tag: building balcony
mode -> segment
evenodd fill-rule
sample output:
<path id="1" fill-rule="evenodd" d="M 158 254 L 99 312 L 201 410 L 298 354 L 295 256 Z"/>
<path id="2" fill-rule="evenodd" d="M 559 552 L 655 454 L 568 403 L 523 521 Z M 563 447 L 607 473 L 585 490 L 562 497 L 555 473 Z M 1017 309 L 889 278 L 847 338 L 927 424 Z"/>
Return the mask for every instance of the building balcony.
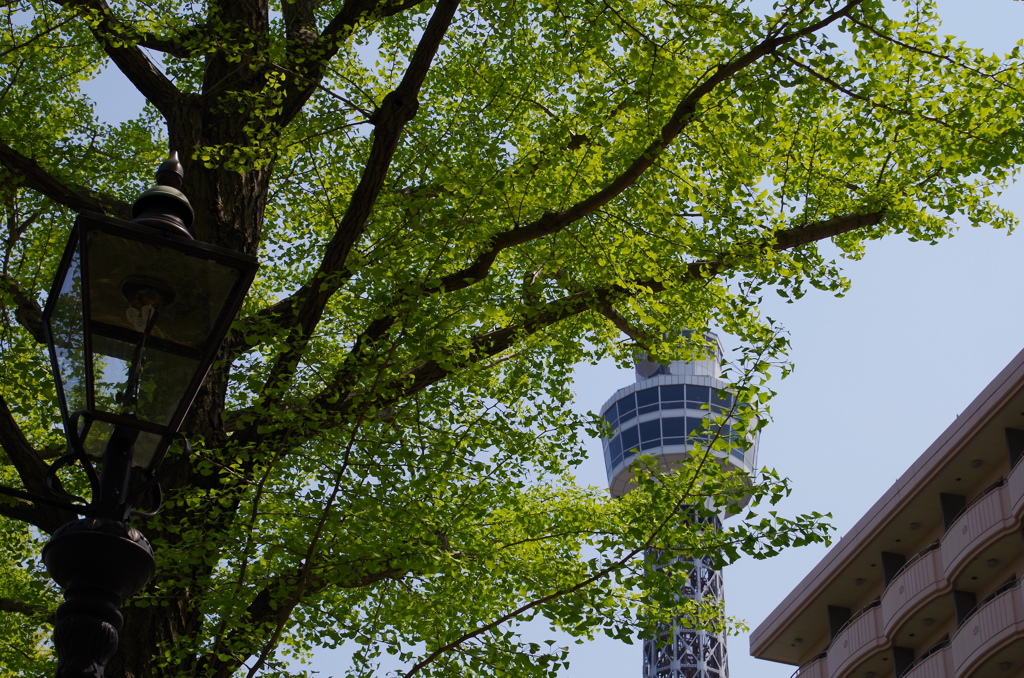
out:
<path id="1" fill-rule="evenodd" d="M 954 674 L 952 654 L 951 650 L 948 646 L 931 654 L 926 658 L 917 661 L 915 664 L 907 673 L 903 674 L 902 678 L 951 678 Z"/>
<path id="2" fill-rule="evenodd" d="M 856 614 L 838 634 L 829 647 L 827 658 L 830 678 L 836 678 L 847 675 L 848 670 L 872 654 L 888 646 L 889 642 L 883 633 L 881 607 L 877 602 Z"/>
<path id="3" fill-rule="evenodd" d="M 1007 478 L 1007 487 L 1009 494 L 1009 500 L 1012 515 L 1019 516 L 1024 512 L 1024 461 L 1016 464 L 1011 470 Z"/>
<path id="4" fill-rule="evenodd" d="M 1015 521 L 1010 514 L 1007 487 L 1004 483 L 977 498 L 952 525 L 943 537 L 942 544 L 945 577 L 950 580 L 975 554 L 982 546 L 1001 533 L 1015 528 Z"/>
<path id="5" fill-rule="evenodd" d="M 982 603 L 974 613 L 963 623 L 951 639 L 951 655 L 954 672 L 947 675 L 968 676 L 993 652 L 1016 640 L 1024 638 L 1024 589 L 1018 585 L 1000 593 L 990 600 Z"/>
<path id="6" fill-rule="evenodd" d="M 885 590 L 881 599 L 881 612 L 883 628 L 886 634 L 890 635 L 923 603 L 942 592 L 947 586 L 942 563 L 942 551 L 934 545 L 930 549 L 919 554 L 906 563 L 902 571 L 896 576 Z"/>
<path id="7" fill-rule="evenodd" d="M 797 672 L 793 674 L 792 678 L 830 678 L 828 670 L 828 658 L 824 655 L 820 655 L 799 668 Z"/>
<path id="8" fill-rule="evenodd" d="M 1018 516 L 1024 513 L 1024 463 L 1020 463 L 1012 470 L 1005 482 L 993 486 L 973 500 L 938 543 L 914 556 L 886 588 L 881 598 L 882 622 L 885 634 L 892 639 L 900 627 L 918 610 L 936 597 L 951 590 L 953 580 L 972 560 L 999 538 L 1017 530 L 1019 523 Z"/>

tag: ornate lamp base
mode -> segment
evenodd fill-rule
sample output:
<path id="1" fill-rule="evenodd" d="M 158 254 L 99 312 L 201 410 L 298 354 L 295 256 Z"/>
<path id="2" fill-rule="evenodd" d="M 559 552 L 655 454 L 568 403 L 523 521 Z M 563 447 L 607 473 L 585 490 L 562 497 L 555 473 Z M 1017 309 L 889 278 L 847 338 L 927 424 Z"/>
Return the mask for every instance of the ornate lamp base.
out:
<path id="1" fill-rule="evenodd" d="M 64 591 L 65 602 L 57 609 L 54 642 L 58 656 L 57 678 L 103 678 L 106 665 L 116 649 L 123 619 L 118 609 L 123 600 L 143 588 L 155 572 L 155 560 L 151 546 L 141 532 L 119 521 L 96 518 L 86 518 L 71 522 L 57 530 L 42 551 L 43 560 L 52 578 Z"/>

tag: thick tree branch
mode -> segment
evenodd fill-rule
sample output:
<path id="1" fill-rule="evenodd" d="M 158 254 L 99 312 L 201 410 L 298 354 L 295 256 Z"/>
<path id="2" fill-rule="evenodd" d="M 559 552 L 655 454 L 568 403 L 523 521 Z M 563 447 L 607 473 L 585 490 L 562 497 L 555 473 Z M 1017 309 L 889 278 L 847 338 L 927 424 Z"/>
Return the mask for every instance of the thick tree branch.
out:
<path id="1" fill-rule="evenodd" d="M 418 94 L 459 4 L 459 0 L 440 0 L 415 50 L 401 82 L 393 91 L 386 95 L 371 119 L 374 129 L 371 150 L 362 175 L 336 231 L 326 248 L 325 255 L 311 281 L 294 295 L 292 302 L 275 306 L 276 311 L 292 315 L 288 323 L 295 329 L 288 348 L 278 360 L 269 381 L 276 382 L 290 371 L 319 321 L 328 301 L 338 288 L 348 256 L 362 233 L 379 196 L 403 131 L 416 114 L 419 105 Z"/>
<path id="2" fill-rule="evenodd" d="M 53 0 L 57 5 L 74 10 L 95 21 L 92 32 L 106 53 L 124 75 L 129 79 L 139 92 L 155 106 L 165 118 L 169 118 L 182 97 L 181 93 L 137 45 L 143 36 L 138 36 L 133 28 L 122 23 L 116 18 L 105 0 Z"/>
<path id="3" fill-rule="evenodd" d="M 330 297 L 342 284 L 339 275 L 376 202 L 404 127 L 416 113 L 418 93 L 458 5 L 458 0 L 445 0 L 439 4 L 431 18 L 399 86 L 385 97 L 380 107 L 371 115 L 374 131 L 370 155 L 359 182 L 318 270 L 310 281 L 290 296 L 261 311 L 249 324 L 256 325 L 268 320 L 285 327 L 300 325 L 308 337 Z M 295 116 L 319 85 L 326 65 L 337 52 L 343 39 L 367 15 L 389 16 L 421 4 L 426 0 L 402 0 L 382 3 L 375 0 L 348 0 L 320 36 L 307 48 L 297 48 L 294 60 L 287 69 L 293 76 L 277 124 L 285 125 Z M 286 22 L 299 40 L 305 40 L 309 29 L 307 0 L 301 0 L 284 9 Z M 252 347 L 239 333 L 231 333 L 226 344 L 237 355 Z"/>
<path id="4" fill-rule="evenodd" d="M 599 306 L 595 309 L 611 322 L 616 328 L 626 336 L 633 340 L 633 342 L 647 353 L 650 353 L 651 337 L 645 335 L 643 329 L 632 326 L 627 319 L 622 316 L 612 304 L 605 304 Z"/>
<path id="5" fill-rule="evenodd" d="M 508 349 L 516 341 L 553 324 L 588 310 L 605 307 L 636 293 L 623 287 L 615 286 L 607 288 L 583 291 L 549 303 L 546 307 L 519 326 L 508 327 L 476 338 L 469 362 L 478 362 Z M 879 223 L 884 215 L 884 210 L 863 214 L 855 213 L 779 231 L 770 246 L 773 250 L 782 251 Z M 402 399 L 422 390 L 446 377 L 451 372 L 435 361 L 428 361 L 412 370 L 400 380 L 410 385 L 401 391 Z M 708 260 L 694 262 L 688 265 L 686 270 L 672 285 L 677 286 L 719 275 L 735 267 L 738 262 L 725 263 L 721 261 Z M 637 281 L 636 285 L 656 293 L 664 291 L 667 286 L 660 280 Z M 319 405 L 330 406 L 326 399 Z"/>
<path id="6" fill-rule="evenodd" d="M 276 120 L 277 124 L 283 127 L 293 120 L 321 83 L 328 64 L 336 55 L 347 37 L 369 17 L 382 18 L 396 14 L 426 2 L 426 0 L 347 0 L 318 37 L 315 33 L 316 26 L 312 16 L 316 3 L 311 0 L 299 0 L 283 4 L 282 11 L 290 44 L 289 54 L 291 58 L 284 66 L 284 70 L 295 77 L 288 79 L 286 96 Z"/>
<path id="7" fill-rule="evenodd" d="M 47 472 L 47 466 L 27 439 L 15 420 L 4 398 L 0 395 L 0 445 L 21 477 L 28 491 L 50 494 L 44 480 Z"/>
<path id="8" fill-rule="evenodd" d="M 917 117 L 928 121 L 962 135 L 975 141 L 988 142 L 985 138 L 975 135 L 941 118 L 924 113 L 918 110 L 903 109 L 885 103 L 876 97 L 862 94 L 842 85 L 827 75 L 796 59 L 783 53 L 778 53 L 777 56 L 782 60 L 795 66 L 839 92 L 870 107 L 889 112 L 896 115 L 910 118 Z"/>
<path id="9" fill-rule="evenodd" d="M 55 527 L 51 525 L 50 521 L 42 514 L 39 507 L 35 504 L 26 500 L 17 499 L 11 503 L 6 503 L 0 502 L 0 515 L 13 520 L 31 525 L 40 529 L 48 533 L 52 533 L 59 525 Z"/>
<path id="10" fill-rule="evenodd" d="M 362 232 L 379 196 L 402 132 L 415 115 L 419 105 L 418 94 L 459 4 L 459 0 L 440 0 L 427 26 L 399 85 L 385 97 L 371 119 L 374 126 L 373 143 L 364 171 L 321 263 L 305 293 L 298 314 L 298 321 L 302 336 L 308 337 L 319 320 L 328 300 L 337 288 L 336 283 L 330 279 L 343 269 L 350 253 Z"/>
<path id="11" fill-rule="evenodd" d="M 468 348 L 460 348 L 458 360 L 448 355 L 443 362 L 439 359 L 427 360 L 381 386 L 378 397 L 371 402 L 366 401 L 364 393 L 346 392 L 352 377 L 365 367 L 360 362 L 363 351 L 352 351 L 327 388 L 309 402 L 306 408 L 314 420 L 320 414 L 344 414 L 356 406 L 378 410 L 391 406 L 441 381 L 455 371 L 497 356 L 525 338 L 559 322 L 591 310 L 602 312 L 642 289 L 654 294 L 673 288 L 706 280 L 742 266 L 743 261 L 734 257 L 727 260 L 704 260 L 692 262 L 669 284 L 659 280 L 636 280 L 630 288 L 616 285 L 579 291 L 548 303 L 532 311 L 529 317 L 517 323 L 471 338 Z M 779 231 L 760 245 L 764 249 L 782 251 L 880 223 L 885 214 L 885 209 L 862 213 L 852 213 Z M 286 433 L 277 432 L 260 435 L 251 427 L 242 432 L 243 442 L 255 442 L 276 446 L 286 444 L 284 437 L 308 435 L 295 427 Z M 391 316 L 376 320 L 356 345 L 365 345 L 378 338 L 395 319 Z"/>
<path id="12" fill-rule="evenodd" d="M 52 622 L 53 618 L 53 612 L 47 610 L 20 600 L 9 598 L 0 598 L 0 612 L 7 612 L 20 614 L 28 616 L 46 616 L 48 620 Z"/>
<path id="13" fill-rule="evenodd" d="M 697 85 L 679 102 L 658 136 L 619 174 L 598 191 L 564 210 L 545 213 L 530 223 L 496 234 L 470 264 L 437 280 L 424 281 L 423 294 L 451 291 L 464 288 L 485 278 L 494 262 L 503 251 L 558 232 L 575 222 L 592 214 L 634 185 L 666 149 L 696 118 L 698 104 L 716 88 L 744 69 L 771 54 L 779 47 L 822 30 L 836 21 L 849 15 L 864 0 L 852 0 L 839 10 L 799 30 L 767 38 L 745 53 L 727 64 L 723 64 Z M 320 269 L 312 281 L 290 297 L 261 312 L 260 319 L 273 319 L 280 324 L 299 322 L 310 330 L 320 316 L 310 314 L 310 300 L 315 299 L 320 310 L 343 282 L 340 275 L 334 281 L 331 276 L 341 269 L 354 240 L 343 238 L 340 227 Z M 306 302 L 307 310 L 295 312 L 300 299 Z M 316 296 L 309 291 L 318 289 Z"/>
<path id="14" fill-rule="evenodd" d="M 284 20 L 286 38 L 290 43 L 310 44 L 317 40 L 316 29 L 316 18 L 315 11 L 318 3 L 314 0 L 295 0 L 282 4 L 281 12 Z"/>
<path id="15" fill-rule="evenodd" d="M 840 10 L 801 30 L 766 39 L 741 56 L 726 64 L 722 64 L 702 82 L 695 86 L 677 105 L 672 115 L 662 128 L 660 136 L 649 144 L 623 171 L 597 192 L 562 211 L 546 213 L 529 224 L 495 235 L 471 264 L 437 281 L 429 281 L 424 288 L 450 290 L 463 288 L 484 278 L 498 255 L 505 250 L 560 231 L 569 225 L 595 212 L 634 185 L 666 149 L 696 118 L 698 104 L 716 88 L 744 69 L 771 54 L 779 47 L 821 30 L 850 13 L 862 0 L 853 0 Z"/>
<path id="16" fill-rule="evenodd" d="M 876 225 L 881 222 L 885 214 L 885 208 L 865 213 L 851 213 L 825 220 L 810 223 L 779 231 L 775 234 L 772 249 L 782 251 L 828 238 L 833 237 L 865 227 Z"/>
<path id="17" fill-rule="evenodd" d="M 249 655 L 255 654 L 255 647 L 260 636 L 256 629 L 267 629 L 267 633 L 288 618 L 301 600 L 295 600 L 291 594 L 299 577 L 309 579 L 311 575 L 305 569 L 293 576 L 276 578 L 258 592 L 246 609 L 242 622 L 234 625 L 225 638 L 218 640 L 217 647 L 226 648 L 229 653 L 220 652 L 201 657 L 199 675 L 208 675 L 214 678 L 231 678 Z M 365 569 L 347 582 L 342 583 L 320 579 L 305 589 L 307 595 L 312 595 L 330 586 L 341 588 L 360 588 L 387 579 L 395 579 L 408 573 L 401 568 L 384 568 L 371 572 Z M 240 644 L 248 649 L 243 653 L 228 654 Z"/>
<path id="18" fill-rule="evenodd" d="M 42 344 L 46 341 L 43 333 L 42 310 L 34 297 L 23 290 L 14 278 L 4 273 L 0 273 L 0 291 L 10 297 L 14 303 L 14 316 L 17 322 L 25 328 L 38 343 Z"/>
<path id="19" fill-rule="evenodd" d="M 131 208 L 129 204 L 118 199 L 78 187 L 71 186 L 61 181 L 42 167 L 33 159 L 27 157 L 0 140 L 0 164 L 23 179 L 21 184 L 74 211 L 93 211 L 125 219 L 130 218 Z"/>
<path id="20" fill-rule="evenodd" d="M 184 33 L 173 38 L 149 33 L 140 36 L 138 42 L 139 46 L 164 53 L 177 58 L 184 59 L 196 57 L 200 49 L 186 45 L 187 41 L 200 41 L 207 32 L 207 26 L 198 24 L 193 26 L 189 26 Z"/>
<path id="21" fill-rule="evenodd" d="M 52 496 L 53 492 L 47 484 L 46 480 L 49 475 L 48 465 L 44 462 L 41 456 L 29 442 L 15 420 L 4 398 L 0 395 L 0 446 L 18 473 L 26 490 L 39 496 Z M 20 503 L 7 508 L 17 508 L 17 511 L 3 511 L 6 515 L 20 519 L 29 519 L 30 523 L 50 533 L 72 518 L 71 514 L 56 508 L 37 503 L 32 511 L 25 505 Z"/>

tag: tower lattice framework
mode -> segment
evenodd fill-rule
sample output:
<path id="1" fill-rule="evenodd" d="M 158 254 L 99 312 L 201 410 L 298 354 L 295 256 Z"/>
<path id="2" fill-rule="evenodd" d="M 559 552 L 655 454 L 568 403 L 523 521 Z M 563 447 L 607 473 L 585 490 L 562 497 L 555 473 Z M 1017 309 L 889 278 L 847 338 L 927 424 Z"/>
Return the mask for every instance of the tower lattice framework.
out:
<path id="1" fill-rule="evenodd" d="M 724 633 L 691 629 L 678 624 L 658 624 L 656 638 L 648 638 L 643 640 L 643 678 L 728 678 L 728 663 Z M 723 577 L 709 556 L 694 559 L 684 558 L 675 558 L 663 567 L 690 566 L 688 581 L 679 596 L 696 600 L 721 602 L 723 598 Z"/>

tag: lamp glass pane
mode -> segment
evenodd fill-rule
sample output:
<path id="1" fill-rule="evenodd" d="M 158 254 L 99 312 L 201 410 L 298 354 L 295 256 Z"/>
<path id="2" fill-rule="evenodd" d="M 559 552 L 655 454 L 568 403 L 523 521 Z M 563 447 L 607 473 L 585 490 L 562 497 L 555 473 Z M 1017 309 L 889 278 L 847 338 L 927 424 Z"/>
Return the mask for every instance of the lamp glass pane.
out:
<path id="1" fill-rule="evenodd" d="M 167 246 L 129 239 L 99 231 L 90 231 L 87 237 L 91 316 L 93 321 L 109 325 L 108 334 L 132 343 L 140 335 L 127 310 L 143 300 L 129 301 L 123 292 L 125 284 L 144 279 L 164 284 L 174 295 L 161 309 L 152 336 L 165 344 L 164 350 L 201 358 L 211 341 L 211 332 L 240 276 L 237 268 Z"/>
<path id="2" fill-rule="evenodd" d="M 137 346 L 105 335 L 94 327 L 93 336 L 93 370 L 95 406 L 97 410 L 130 416 L 165 427 L 169 425 L 199 365 L 199 360 L 160 350 L 148 344 L 136 353 Z M 132 365 L 138 365 L 138 385 L 133 403 L 125 402 Z"/>
<path id="3" fill-rule="evenodd" d="M 154 426 L 166 434 L 177 431 L 208 365 L 203 361 L 213 353 L 223 336 L 212 336 L 242 274 L 238 269 L 195 252 L 184 251 L 172 241 L 140 240 L 91 229 L 83 235 L 84 266 L 87 280 L 90 342 L 95 411 L 145 422 L 136 444 L 136 465 L 145 465 L 163 436 L 152 430 Z M 109 436 L 105 426 L 95 421 L 84 443 L 89 454 L 102 454 L 101 447 Z"/>
<path id="4" fill-rule="evenodd" d="M 89 423 L 81 439 L 82 447 L 87 455 L 96 460 L 101 460 L 107 444 L 116 426 L 109 422 L 96 420 Z M 164 439 L 162 435 L 144 431 L 140 431 L 134 445 L 133 466 L 149 468 L 158 447 Z"/>
<path id="5" fill-rule="evenodd" d="M 69 265 L 64 269 L 64 273 L 49 321 L 49 330 L 52 342 L 53 355 L 59 380 L 57 385 L 69 414 L 86 410 L 88 406 L 82 304 L 82 280 L 79 251 L 75 249 L 69 260 Z"/>

